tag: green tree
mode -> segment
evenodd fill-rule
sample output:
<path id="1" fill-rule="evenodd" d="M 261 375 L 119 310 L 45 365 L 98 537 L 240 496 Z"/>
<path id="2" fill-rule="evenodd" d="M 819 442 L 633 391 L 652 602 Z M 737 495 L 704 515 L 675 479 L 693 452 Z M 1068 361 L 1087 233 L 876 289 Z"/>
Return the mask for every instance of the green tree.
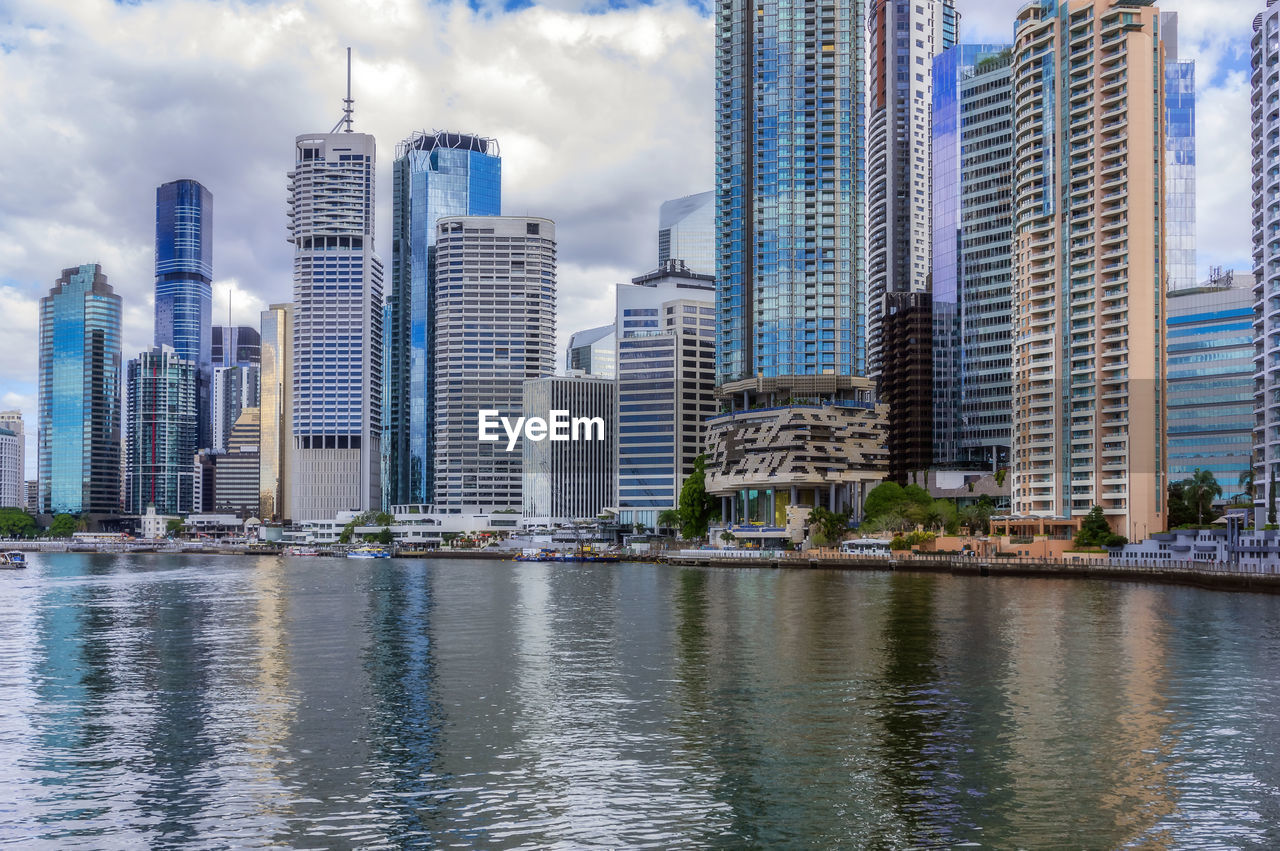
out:
<path id="1" fill-rule="evenodd" d="M 180 536 L 184 530 L 184 524 L 181 518 L 172 518 L 166 522 L 166 534 L 170 536 Z"/>
<path id="2" fill-rule="evenodd" d="M 679 501 L 680 535 L 687 540 L 694 540 L 706 537 L 711 520 L 716 516 L 716 499 L 705 491 L 705 455 L 699 455 L 694 461 L 694 470 L 682 485 Z"/>
<path id="3" fill-rule="evenodd" d="M 1196 468 L 1192 476 L 1182 481 L 1184 501 L 1194 514 L 1196 525 L 1202 525 L 1207 520 L 1212 521 L 1216 516 L 1213 504 L 1214 499 L 1222 496 L 1222 489 L 1211 471 Z"/>
<path id="4" fill-rule="evenodd" d="M 878 485 L 869 492 L 864 502 L 863 511 L 864 522 L 874 520 L 891 512 L 900 511 L 902 506 L 906 501 L 904 489 L 895 482 L 887 481 Z"/>
<path id="5" fill-rule="evenodd" d="M 68 514 L 59 514 L 54 517 L 49 530 L 49 536 L 56 538 L 69 538 L 77 529 L 77 522 L 76 518 Z"/>
<path id="6" fill-rule="evenodd" d="M 16 508 L 0 508 L 0 537 L 23 538 L 32 536 L 37 528 L 35 520 L 25 512 Z"/>
<path id="7" fill-rule="evenodd" d="M 377 543 L 388 546 L 392 545 L 394 542 L 394 536 L 390 528 L 385 525 L 377 534 L 376 539 Z"/>
<path id="8" fill-rule="evenodd" d="M 728 544 L 736 540 L 736 536 L 729 532 L 730 531 L 725 530 L 720 534 L 720 539 L 727 544 Z"/>
<path id="9" fill-rule="evenodd" d="M 394 518 L 389 514 L 384 512 L 380 512 L 375 515 L 372 525 L 376 525 L 388 527 L 394 523 Z"/>
<path id="10" fill-rule="evenodd" d="M 837 544 L 848 530 L 848 524 L 851 514 L 849 510 L 841 512 L 834 512 L 822 506 L 811 509 L 806 522 L 810 527 L 817 526 L 817 530 L 822 540 L 820 545 Z"/>
<path id="11" fill-rule="evenodd" d="M 1185 487 L 1185 481 L 1171 482 L 1168 487 L 1167 510 L 1167 529 L 1173 529 L 1191 525 L 1195 522 L 1195 512 L 1186 500 Z"/>
<path id="12" fill-rule="evenodd" d="M 675 530 L 678 534 L 681 530 L 681 521 L 680 512 L 675 509 L 666 509 L 659 514 L 657 522 L 660 529 L 664 528 Z"/>
<path id="13" fill-rule="evenodd" d="M 1074 542 L 1077 546 L 1088 547 L 1100 547 L 1107 543 L 1113 533 L 1106 519 L 1101 506 L 1095 505 L 1085 518 L 1080 529 L 1075 538 Z"/>

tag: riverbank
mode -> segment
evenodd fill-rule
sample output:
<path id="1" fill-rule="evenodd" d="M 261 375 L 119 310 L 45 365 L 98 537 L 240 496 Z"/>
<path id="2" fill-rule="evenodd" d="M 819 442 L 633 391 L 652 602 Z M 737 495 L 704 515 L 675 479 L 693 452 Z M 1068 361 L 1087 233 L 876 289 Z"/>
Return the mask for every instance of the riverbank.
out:
<path id="1" fill-rule="evenodd" d="M 802 569 L 825 569 L 938 573 L 980 576 L 1055 577 L 1151 582 L 1184 585 L 1207 589 L 1280 593 L 1280 569 L 1269 571 L 1215 563 L 1163 563 L 1097 559 L 1065 561 L 1024 558 L 979 558 L 971 556 L 918 554 L 878 556 L 837 553 L 788 553 L 724 556 L 713 550 L 682 550 L 657 560 L 673 565 L 707 567 Z"/>

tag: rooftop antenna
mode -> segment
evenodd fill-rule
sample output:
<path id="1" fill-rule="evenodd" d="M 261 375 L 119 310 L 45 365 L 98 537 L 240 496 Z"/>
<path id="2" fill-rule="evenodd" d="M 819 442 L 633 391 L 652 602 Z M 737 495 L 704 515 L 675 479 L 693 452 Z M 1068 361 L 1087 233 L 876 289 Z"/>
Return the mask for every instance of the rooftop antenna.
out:
<path id="1" fill-rule="evenodd" d="M 353 132 L 352 124 L 353 106 L 353 100 L 351 96 L 351 48 L 347 47 L 347 89 L 344 104 L 343 116 L 330 132 L 332 133 L 337 132 L 339 128 L 345 124 L 345 128 L 343 132 L 349 133 Z"/>

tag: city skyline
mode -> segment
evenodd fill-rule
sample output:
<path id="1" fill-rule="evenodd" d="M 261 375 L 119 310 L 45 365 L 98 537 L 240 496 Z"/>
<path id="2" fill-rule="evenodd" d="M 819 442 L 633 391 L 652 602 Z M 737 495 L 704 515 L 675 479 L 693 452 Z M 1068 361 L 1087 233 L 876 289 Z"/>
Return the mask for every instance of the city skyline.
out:
<path id="1" fill-rule="evenodd" d="M 96 259 L 124 299 L 124 352 L 141 351 L 151 339 L 154 189 L 163 182 L 188 177 L 202 182 L 220 199 L 213 315 L 223 317 L 230 289 L 235 291 L 233 324 L 252 324 L 265 304 L 288 298 L 290 253 L 284 243 L 283 179 L 297 127 L 320 126 L 341 97 L 343 40 L 355 45 L 354 87 L 360 125 L 388 147 L 416 126 L 450 127 L 503 138 L 508 213 L 545 215 L 556 221 L 562 250 L 558 351 L 573 330 L 602 324 L 612 304 L 609 288 L 651 267 L 652 235 L 660 202 L 711 186 L 711 23 L 697 11 L 677 4 L 588 15 L 574 9 L 538 7 L 488 17 L 455 9 L 445 20 L 459 36 L 446 58 L 418 51 L 410 61 L 405 37 L 352 24 L 344 35 L 340 25 L 355 15 L 319 3 L 308 17 L 284 14 L 279 32 L 314 31 L 304 57 L 289 51 L 265 70 L 260 52 L 242 56 L 226 47 L 234 33 L 260 31 L 259 51 L 280 36 L 259 18 L 284 6 L 244 9 L 230 22 L 192 4 L 179 2 L 85 12 L 81 6 L 19 3 L 12 24 L 0 25 L 0 67 L 41 95 L 43 106 L 22 109 L 27 93 L 12 95 L 28 121 L 5 140 L 34 164 L 30 171 L 0 174 L 4 197 L 24 199 L 22 209 L 4 210 L 13 237 L 0 262 L 0 303 L 12 317 L 16 356 L 0 367 L 0 406 L 18 408 L 35 421 L 34 304 L 62 268 Z M 1181 12 L 1181 59 L 1196 60 L 1199 90 L 1199 273 L 1214 263 L 1247 270 L 1247 193 L 1248 34 L 1256 3 L 1193 4 L 1161 3 L 1161 10 Z M 145 60 L 127 61 L 129 39 L 112 38 L 105 22 L 131 27 L 141 39 L 150 28 L 185 20 L 208 28 L 210 36 L 197 58 L 230 64 L 228 82 L 213 88 L 188 74 L 169 79 Z M 89 122 L 120 106 L 116 94 L 131 79 L 148 90 L 158 106 L 126 101 L 128 120 L 105 130 L 112 150 L 129 134 L 142 134 L 136 163 L 101 162 L 66 130 L 70 115 Z M 980 4 L 959 0 L 962 40 L 1009 39 L 1015 3 Z M 460 71 L 456 90 L 430 91 L 413 81 L 418 101 L 396 86 L 429 76 L 435 62 L 449 62 Z M 628 97 L 626 119 L 607 102 L 582 115 L 587 83 L 566 82 L 580 75 L 597 78 L 590 84 Z M 82 79 L 101 105 L 54 92 L 53 61 L 58 67 L 57 81 Z M 389 222 L 390 164 L 386 157 L 377 174 L 378 218 Z M 90 178 L 64 194 L 54 166 L 67 159 Z M 566 109 L 584 143 L 575 157 L 560 154 Z M 475 32 L 509 41 L 515 63 L 487 54 Z M 159 126 L 133 116 L 131 105 L 152 114 L 181 107 L 191 114 Z M 534 92 L 501 73 L 517 65 L 543 87 Z M 407 7 L 400 12 L 407 31 L 426 24 L 425 12 Z M 239 156 L 210 156 L 229 141 L 235 133 Z M 391 255 L 385 227 L 375 249 L 385 260 Z M 571 48 L 566 59 L 538 51 L 549 45 Z M 250 84 L 264 72 L 281 78 L 270 87 Z M 649 117 L 663 134 L 633 133 Z M 90 48 L 73 56 L 64 46 L 83 38 Z M 644 165 L 654 155 L 665 163 L 660 175 Z M 324 50 L 315 35 L 333 35 L 332 50 Z M 34 436 L 28 431 L 28 460 L 34 456 Z"/>

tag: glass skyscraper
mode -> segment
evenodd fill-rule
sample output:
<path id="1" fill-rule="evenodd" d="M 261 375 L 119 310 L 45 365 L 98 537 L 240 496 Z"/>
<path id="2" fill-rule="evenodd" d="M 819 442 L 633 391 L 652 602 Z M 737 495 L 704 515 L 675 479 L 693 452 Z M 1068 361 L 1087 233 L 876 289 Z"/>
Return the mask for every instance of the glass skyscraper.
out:
<path id="1" fill-rule="evenodd" d="M 140 515 L 152 504 L 159 514 L 187 514 L 193 510 L 193 460 L 197 447 L 196 366 L 190 361 L 180 358 L 172 348 L 164 346 L 149 349 L 127 363 L 127 430 L 125 512 Z"/>
<path id="2" fill-rule="evenodd" d="M 717 378 L 721 384 L 759 375 L 859 375 L 865 372 L 864 324 L 866 316 L 864 259 L 866 8 L 864 0 L 848 0 L 833 6 L 809 0 L 788 5 L 718 0 L 716 54 L 716 224 L 718 259 L 717 284 Z"/>
<path id="3" fill-rule="evenodd" d="M 670 260 L 681 260 L 694 273 L 714 276 L 716 271 L 715 228 L 715 192 L 708 191 L 667 201 L 662 204 L 659 211 L 658 250 L 658 267 Z"/>
<path id="4" fill-rule="evenodd" d="M 155 289 L 155 345 L 172 347 L 179 357 L 197 365 L 198 447 L 210 446 L 211 336 L 212 314 L 212 193 L 196 180 L 182 179 L 160 185 L 156 194 Z"/>
<path id="5" fill-rule="evenodd" d="M 392 269 L 388 327 L 386 333 L 388 387 L 385 400 L 386 458 L 387 471 L 386 500 L 391 504 L 417 504 L 431 501 L 434 490 L 435 259 L 436 223 L 446 216 L 498 216 L 501 212 L 501 160 L 497 141 L 464 133 L 416 133 L 397 146 L 393 175 Z"/>
<path id="6" fill-rule="evenodd" d="M 1196 242 L 1195 62 L 1178 60 L 1177 13 L 1165 12 L 1161 14 L 1162 40 L 1165 46 L 1165 206 L 1166 262 L 1169 291 L 1198 287 Z"/>
<path id="7" fill-rule="evenodd" d="M 933 168 L 933 379 L 935 464 L 970 461 L 986 465 L 1008 461 L 1012 406 L 1011 357 L 1011 223 L 1013 150 L 1008 118 L 1012 105 L 1010 45 L 964 43 L 942 52 L 934 61 L 932 164 Z"/>
<path id="8" fill-rule="evenodd" d="M 1212 472 L 1226 498 L 1242 492 L 1241 475 L 1252 466 L 1254 407 L 1253 275 L 1223 271 L 1197 288 L 1173 291 L 1168 298 L 1167 325 L 1168 437 L 1168 480 L 1172 483 L 1191 477 L 1197 469 Z"/>
<path id="9" fill-rule="evenodd" d="M 121 500 L 120 458 L 121 418 L 121 335 L 122 301 L 109 284 L 99 265 L 85 265 L 64 270 L 56 285 L 40 303 L 39 352 L 39 500 L 41 513 L 118 514 Z"/>

